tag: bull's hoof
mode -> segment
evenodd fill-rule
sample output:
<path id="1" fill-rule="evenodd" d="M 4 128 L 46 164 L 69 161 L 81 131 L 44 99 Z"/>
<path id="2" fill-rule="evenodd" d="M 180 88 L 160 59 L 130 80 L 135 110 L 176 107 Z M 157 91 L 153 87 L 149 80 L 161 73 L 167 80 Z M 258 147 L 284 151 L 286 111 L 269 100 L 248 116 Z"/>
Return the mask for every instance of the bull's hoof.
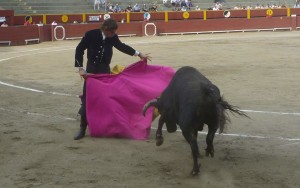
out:
<path id="1" fill-rule="evenodd" d="M 158 146 L 162 145 L 164 140 L 162 136 L 157 136 L 156 139 L 156 146 Z"/>
<path id="2" fill-rule="evenodd" d="M 200 165 L 199 163 L 197 168 L 193 168 L 192 172 L 190 172 L 192 173 L 190 174 L 194 176 L 199 174 L 200 170 L 201 163 Z"/>
<path id="3" fill-rule="evenodd" d="M 209 157 L 209 154 L 213 159 L 214 155 L 214 151 L 210 151 L 206 150 L 206 156 Z"/>

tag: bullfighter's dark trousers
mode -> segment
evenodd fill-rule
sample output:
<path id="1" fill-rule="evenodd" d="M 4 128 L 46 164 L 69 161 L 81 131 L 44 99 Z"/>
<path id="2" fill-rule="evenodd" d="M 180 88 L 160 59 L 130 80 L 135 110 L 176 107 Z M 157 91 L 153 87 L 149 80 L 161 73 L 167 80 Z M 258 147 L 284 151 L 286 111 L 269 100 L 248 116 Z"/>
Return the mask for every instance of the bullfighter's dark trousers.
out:
<path id="1" fill-rule="evenodd" d="M 83 92 L 81 100 L 82 100 L 82 104 L 80 112 L 81 112 L 80 114 L 81 116 L 80 129 L 78 133 L 74 138 L 74 140 L 78 140 L 84 137 L 86 132 L 87 125 L 88 125 L 87 121 L 86 112 L 86 82 L 85 80 L 83 87 Z M 98 64 L 98 66 L 99 70 L 97 72 L 93 71 L 88 71 L 89 73 L 100 74 L 107 74 L 111 73 L 110 67 L 109 64 L 101 63 L 102 64 Z"/>
<path id="2" fill-rule="evenodd" d="M 85 80 L 83 87 L 83 93 L 81 99 L 82 104 L 81 105 L 80 112 L 81 118 L 80 125 L 80 129 L 76 136 L 75 135 L 74 140 L 78 140 L 84 137 L 86 132 L 87 125 L 86 110 L 86 82 Z"/>

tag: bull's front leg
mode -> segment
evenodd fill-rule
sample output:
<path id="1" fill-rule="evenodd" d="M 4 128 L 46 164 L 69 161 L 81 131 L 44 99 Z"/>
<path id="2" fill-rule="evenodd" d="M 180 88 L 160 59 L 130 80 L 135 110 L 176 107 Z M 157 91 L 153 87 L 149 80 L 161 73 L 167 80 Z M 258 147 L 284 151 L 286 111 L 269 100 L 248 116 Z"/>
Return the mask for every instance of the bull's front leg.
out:
<path id="1" fill-rule="evenodd" d="M 194 133 L 196 132 L 190 131 L 182 131 L 182 133 L 185 138 L 189 143 L 192 151 L 193 163 L 193 168 L 191 174 L 193 175 L 197 175 L 200 171 L 200 166 L 202 166 L 198 163 L 199 151 L 197 140 L 197 134 Z"/>
<path id="2" fill-rule="evenodd" d="M 158 146 L 162 145 L 164 140 L 163 137 L 162 132 L 162 128 L 164 123 L 164 119 L 162 115 L 159 119 L 158 128 L 156 132 L 156 146 Z"/>
<path id="3" fill-rule="evenodd" d="M 208 135 L 207 133 L 206 141 L 207 145 L 206 152 L 206 156 L 210 156 L 209 155 L 212 157 L 214 157 L 214 149 L 213 142 L 215 134 L 215 133 L 217 129 L 213 128 L 209 128 L 211 127 L 209 125 Z"/>

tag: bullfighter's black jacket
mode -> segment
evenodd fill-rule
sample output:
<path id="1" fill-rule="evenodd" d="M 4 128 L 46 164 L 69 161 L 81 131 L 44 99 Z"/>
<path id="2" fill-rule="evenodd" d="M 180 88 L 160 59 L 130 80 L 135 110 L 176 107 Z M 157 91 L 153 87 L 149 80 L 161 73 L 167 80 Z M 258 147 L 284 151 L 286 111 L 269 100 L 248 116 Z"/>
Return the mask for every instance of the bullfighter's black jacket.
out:
<path id="1" fill-rule="evenodd" d="M 120 41 L 118 35 L 116 34 L 112 37 L 108 38 L 107 36 L 103 41 L 103 35 L 101 29 L 94 29 L 86 32 L 84 36 L 76 48 L 75 57 L 75 67 L 83 67 L 83 58 L 84 52 L 87 48 L 87 62 L 86 71 L 89 73 L 95 73 L 93 74 L 102 73 L 108 73 L 110 69 L 109 65 L 111 61 L 113 53 L 113 47 L 117 48 L 120 51 L 124 53 L 132 56 L 135 54 L 135 50 L 131 47 Z"/>

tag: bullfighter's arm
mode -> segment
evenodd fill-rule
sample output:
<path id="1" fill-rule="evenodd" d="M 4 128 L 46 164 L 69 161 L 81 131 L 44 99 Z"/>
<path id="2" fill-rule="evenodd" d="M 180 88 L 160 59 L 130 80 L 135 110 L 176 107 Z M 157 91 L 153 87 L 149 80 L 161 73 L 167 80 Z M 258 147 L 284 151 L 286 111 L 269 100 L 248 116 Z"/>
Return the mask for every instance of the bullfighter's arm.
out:
<path id="1" fill-rule="evenodd" d="M 81 40 L 77 47 L 76 46 L 75 57 L 75 67 L 83 67 L 83 58 L 84 52 L 87 48 L 88 46 L 89 40 L 86 34 Z"/>

